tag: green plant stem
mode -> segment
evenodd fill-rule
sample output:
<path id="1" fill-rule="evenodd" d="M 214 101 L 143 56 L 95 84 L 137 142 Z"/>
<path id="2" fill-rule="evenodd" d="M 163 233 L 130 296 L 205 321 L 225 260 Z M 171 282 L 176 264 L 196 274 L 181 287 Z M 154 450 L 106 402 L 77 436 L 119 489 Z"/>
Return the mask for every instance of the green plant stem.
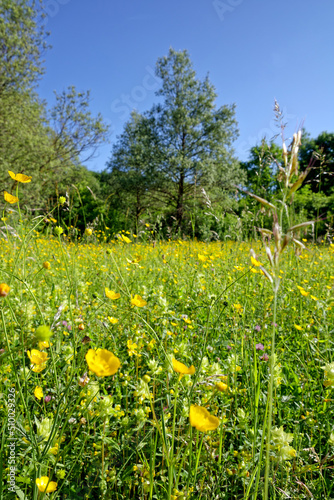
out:
<path id="1" fill-rule="evenodd" d="M 174 457 L 174 451 L 175 433 L 175 429 L 176 415 L 177 405 L 178 389 L 181 375 L 180 375 L 177 381 L 175 390 L 174 405 L 173 419 L 172 430 L 172 439 L 171 446 L 169 454 L 169 459 L 168 482 L 168 497 L 167 495 L 168 500 L 171 500 L 171 496 L 173 483 L 173 477 L 174 465 L 173 461 Z"/>
<path id="2" fill-rule="evenodd" d="M 265 473 L 264 500 L 268 500 L 269 481 L 270 463 L 270 451 L 271 429 L 272 424 L 273 402 L 273 390 L 274 378 L 275 356 L 275 348 L 276 318 L 277 304 L 278 282 L 278 276 L 275 280 L 274 295 L 273 327 L 272 332 L 271 346 L 270 367 L 270 373 L 268 395 L 269 406 L 268 411 L 266 443 Z"/>

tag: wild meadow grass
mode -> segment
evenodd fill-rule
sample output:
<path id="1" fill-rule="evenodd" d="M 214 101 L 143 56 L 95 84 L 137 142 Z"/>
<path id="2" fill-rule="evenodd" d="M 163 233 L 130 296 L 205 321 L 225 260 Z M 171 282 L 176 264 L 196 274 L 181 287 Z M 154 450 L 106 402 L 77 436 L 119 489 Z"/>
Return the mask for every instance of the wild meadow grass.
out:
<path id="1" fill-rule="evenodd" d="M 252 499 L 264 498 L 270 362 L 272 366 L 272 419 L 269 445 L 269 499 L 334 498 L 333 472 L 334 462 L 334 409 L 332 393 L 334 382 L 333 346 L 334 318 L 334 245 L 323 242 L 317 246 L 305 240 L 306 248 L 297 253 L 291 245 L 281 255 L 279 273 L 281 277 L 274 322 L 274 295 L 272 285 L 257 265 L 267 260 L 263 243 L 178 241 L 154 242 L 148 226 L 144 240 L 125 232 L 107 243 L 107 234 L 87 230 L 83 238 L 73 241 L 49 219 L 38 218 L 30 223 L 17 222 L 17 213 L 4 213 L 4 227 L 1 241 L 0 330 L 0 410 L 1 432 L 0 498 L 49 499 Z M 271 348 L 273 322 L 277 339 L 273 357 Z M 15 474 L 15 494 L 10 488 Z"/>

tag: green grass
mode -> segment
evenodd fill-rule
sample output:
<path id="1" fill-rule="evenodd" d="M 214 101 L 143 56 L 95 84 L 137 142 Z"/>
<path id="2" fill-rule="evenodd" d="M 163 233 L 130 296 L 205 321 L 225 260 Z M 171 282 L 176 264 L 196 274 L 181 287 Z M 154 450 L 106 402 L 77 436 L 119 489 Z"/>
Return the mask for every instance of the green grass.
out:
<path id="1" fill-rule="evenodd" d="M 265 433 L 273 316 L 273 291 L 269 280 L 251 263 L 249 243 L 206 243 L 186 241 L 159 243 L 141 242 L 128 233 L 131 243 L 117 240 L 105 244 L 103 234 L 86 235 L 81 241 L 71 242 L 63 235 L 55 237 L 39 218 L 34 227 L 18 227 L 16 236 L 7 231 L 7 241 L 1 240 L 1 282 L 10 285 L 8 296 L 1 297 L 0 362 L 1 479 L 0 497 L 27 499 L 58 498 L 145 499 L 261 499 L 264 494 L 266 440 Z M 306 244 L 307 249 L 298 257 L 289 246 L 282 255 L 280 265 L 282 279 L 277 298 L 275 364 L 273 376 L 273 429 L 281 427 L 292 436 L 271 432 L 269 486 L 269 498 L 334 499 L 333 472 L 333 396 L 322 367 L 332 362 L 334 321 L 334 246 Z M 107 349 L 120 359 L 121 366 L 115 375 L 100 377 L 89 371 L 85 357 L 88 349 Z M 16 496 L 8 491 L 10 449 L 10 434 L 8 424 L 10 392 L 15 387 L 15 436 Z M 202 432 L 189 424 L 190 405 L 201 405 L 221 421 L 217 430 Z M 34 349 L 48 353 L 45 368 L 39 373 L 32 370 L 27 352 Z M 43 476 L 57 483 L 57 491 L 45 494 L 38 491 L 35 480 Z M 172 368 L 172 357 L 188 366 L 194 365 L 196 373 L 181 378 Z M 52 330 L 48 348 L 39 345 L 35 330 L 45 324 Z M 251 242 L 259 260 L 265 265 L 266 255 L 261 242 Z M 143 307 L 132 306 L 131 299 L 137 293 L 147 302 Z M 105 296 L 105 287 L 121 295 L 113 301 Z M 79 382 L 86 372 L 90 382 L 82 387 Z M 34 394 L 36 386 L 42 388 L 43 396 L 40 400 Z M 225 390 L 218 391 L 217 382 L 226 384 Z"/>

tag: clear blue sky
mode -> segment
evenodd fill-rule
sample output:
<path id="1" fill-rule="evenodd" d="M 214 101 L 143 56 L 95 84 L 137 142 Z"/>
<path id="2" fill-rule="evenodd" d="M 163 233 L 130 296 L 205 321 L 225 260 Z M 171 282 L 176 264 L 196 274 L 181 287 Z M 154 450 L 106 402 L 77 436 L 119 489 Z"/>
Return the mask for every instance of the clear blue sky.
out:
<path id="1" fill-rule="evenodd" d="M 291 135 L 302 122 L 313 138 L 323 131 L 334 132 L 334 64 L 334 4 L 332 0 L 173 0 L 45 0 L 47 15 L 47 30 L 51 33 L 49 40 L 52 47 L 45 55 L 45 73 L 39 87 L 40 96 L 52 106 L 54 90 L 61 91 L 72 84 L 79 90 L 91 90 L 91 109 L 94 115 L 100 112 L 112 128 L 111 143 L 99 148 L 99 156 L 85 164 L 88 168 L 98 171 L 103 170 L 110 155 L 111 146 L 121 132 L 132 108 L 142 112 L 150 108 L 157 99 L 154 93 L 160 83 L 153 77 L 156 60 L 167 54 L 170 46 L 177 50 L 188 50 L 198 78 L 203 79 L 207 73 L 218 94 L 217 106 L 235 103 L 240 136 L 233 146 L 240 160 L 247 160 L 249 149 L 261 140 L 264 135 L 270 140 L 277 132 L 274 121 L 273 106 L 276 97 L 289 123 L 287 135 Z"/>

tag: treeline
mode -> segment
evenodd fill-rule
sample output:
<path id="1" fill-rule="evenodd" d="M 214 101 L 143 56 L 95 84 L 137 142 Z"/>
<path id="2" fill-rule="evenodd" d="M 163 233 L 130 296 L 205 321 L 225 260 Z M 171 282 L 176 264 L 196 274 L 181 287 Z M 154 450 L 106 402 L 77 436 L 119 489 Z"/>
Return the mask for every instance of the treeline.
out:
<path id="1" fill-rule="evenodd" d="M 156 73 L 161 82 L 153 108 L 142 114 L 133 111 L 121 135 L 114 140 L 109 162 L 102 173 L 89 172 L 82 164 L 108 138 L 108 131 L 101 116 L 93 117 L 89 110 L 89 92 L 79 92 L 73 87 L 56 96 L 56 104 L 51 110 L 38 98 L 37 85 L 42 74 L 41 53 L 47 49 L 41 2 L 24 0 L 2 0 L 0 7 L 0 54 L 2 70 L 0 74 L 0 173 L 3 189 L 14 194 L 15 186 L 8 175 L 8 170 L 32 175 L 34 181 L 25 186 L 20 195 L 21 207 L 25 207 L 28 214 L 37 215 L 57 206 L 60 195 L 67 199 L 53 214 L 58 223 L 73 231 L 83 231 L 87 227 L 113 234 L 125 229 L 140 235 L 146 233 L 149 224 L 152 237 L 170 238 L 184 236 L 203 239 L 246 238 L 254 236 L 254 227 L 266 225 L 266 214 L 257 201 L 243 193 L 248 190 L 269 201 L 280 199 L 281 194 L 279 172 L 284 160 L 282 149 L 273 142 L 268 145 L 265 141 L 250 150 L 249 162 L 239 162 L 232 147 L 238 133 L 234 104 L 217 107 L 215 90 L 208 77 L 203 80 L 197 78 L 187 51 L 178 52 L 170 49 L 168 55 L 157 60 Z M 288 208 L 294 221 L 318 219 L 315 236 L 332 233 L 334 206 L 334 134 L 324 132 L 313 140 L 304 130 L 299 152 L 300 170 L 309 172 Z M 279 109 L 276 104 L 276 117 L 282 120 Z"/>

